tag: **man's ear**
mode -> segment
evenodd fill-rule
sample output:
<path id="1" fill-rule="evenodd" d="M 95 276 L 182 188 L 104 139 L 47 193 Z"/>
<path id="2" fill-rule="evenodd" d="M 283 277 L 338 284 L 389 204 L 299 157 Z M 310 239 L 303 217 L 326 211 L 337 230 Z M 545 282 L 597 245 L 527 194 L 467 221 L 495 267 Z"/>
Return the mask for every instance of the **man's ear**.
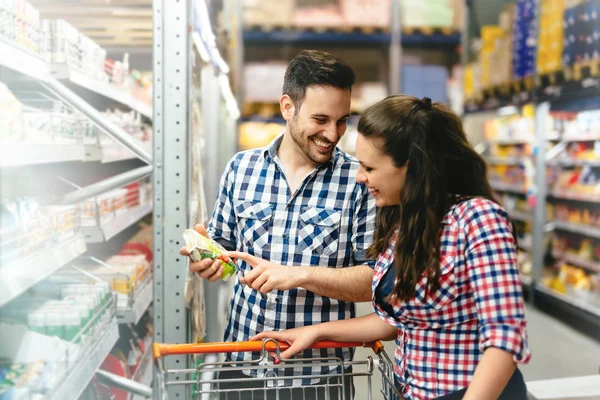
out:
<path id="1" fill-rule="evenodd" d="M 283 117 L 286 121 L 290 121 L 294 115 L 295 115 L 296 111 L 294 103 L 288 94 L 284 95 L 280 98 L 280 107 L 281 113 Z"/>

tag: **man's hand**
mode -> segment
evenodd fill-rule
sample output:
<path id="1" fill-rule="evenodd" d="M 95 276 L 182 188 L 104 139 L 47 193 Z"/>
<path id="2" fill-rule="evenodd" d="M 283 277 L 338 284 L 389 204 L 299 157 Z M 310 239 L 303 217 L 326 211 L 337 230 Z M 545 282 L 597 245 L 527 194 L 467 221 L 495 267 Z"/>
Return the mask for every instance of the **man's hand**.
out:
<path id="1" fill-rule="evenodd" d="M 223 271 L 223 266 L 219 259 L 215 260 L 205 259 L 198 262 L 193 262 L 190 260 L 189 268 L 191 272 L 196 272 L 201 278 L 209 280 L 210 282 L 214 282 L 219 279 L 222 275 Z M 204 236 L 208 238 L 209 237 L 204 226 L 200 225 L 196 225 L 194 228 L 197 232 Z M 180 254 L 183 256 L 189 256 L 189 253 L 185 246 L 180 249 Z"/>
<path id="2" fill-rule="evenodd" d="M 265 294 L 274 290 L 281 290 L 283 291 L 301 287 L 306 279 L 308 272 L 306 267 L 295 267 L 278 265 L 243 252 L 226 252 L 225 255 L 244 261 L 252 267 L 251 271 L 246 273 L 240 280 L 241 284 L 245 284 L 253 289 Z"/>

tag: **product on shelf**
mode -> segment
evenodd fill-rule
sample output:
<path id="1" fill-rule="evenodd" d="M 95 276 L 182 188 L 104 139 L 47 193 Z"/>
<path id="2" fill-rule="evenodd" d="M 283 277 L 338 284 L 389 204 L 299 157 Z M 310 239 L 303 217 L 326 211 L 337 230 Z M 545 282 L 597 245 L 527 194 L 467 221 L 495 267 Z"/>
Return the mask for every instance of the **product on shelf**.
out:
<path id="1" fill-rule="evenodd" d="M 339 28 L 344 26 L 344 18 L 340 6 L 337 2 L 325 4 L 321 1 L 318 5 L 314 5 L 303 7 L 297 5 L 293 11 L 292 16 L 292 26 L 300 28 L 310 28 L 314 27 L 327 28 Z"/>
<path id="2" fill-rule="evenodd" d="M 445 0 L 425 0 L 421 1 L 405 1 L 401 2 L 402 6 L 401 17 L 402 15 L 402 26 L 409 28 L 419 28 L 430 27 L 449 28 L 453 27 L 457 29 L 462 29 L 462 21 L 463 5 L 461 1 Z M 356 14 L 357 19 L 361 14 Z M 387 5 L 389 11 L 389 1 Z M 389 12 L 381 11 L 388 14 Z"/>
<path id="3" fill-rule="evenodd" d="M 565 0 L 540 0 L 540 23 L 539 36 L 537 46 L 537 72 L 541 74 L 545 74 L 557 71 L 562 67 L 562 62 L 564 39 L 564 23 Z"/>
<path id="4" fill-rule="evenodd" d="M 535 57 L 537 38 L 537 15 L 538 0 L 517 0 L 515 10 L 512 35 L 512 71 L 514 79 L 521 79 L 533 75 L 535 68 Z"/>
<path id="5" fill-rule="evenodd" d="M 221 276 L 222 280 L 226 281 L 235 273 L 236 269 L 235 263 L 230 258 L 223 254 L 226 250 L 217 242 L 204 236 L 192 229 L 186 229 L 183 235 L 189 255 L 190 259 L 195 262 L 205 259 L 219 260 L 223 268 L 223 272 Z"/>
<path id="6" fill-rule="evenodd" d="M 81 217 L 77 206 L 40 206 L 38 200 L 30 198 L 23 198 L 11 201 L 5 200 L 0 203 L 0 258 L 1 264 L 7 264 L 43 249 L 50 248 L 55 244 L 71 238 L 78 232 L 81 225 Z"/>
<path id="7" fill-rule="evenodd" d="M 553 193 L 558 196 L 562 195 L 573 196 L 579 196 L 594 199 L 598 196 L 600 196 L 600 173 L 595 169 L 588 166 L 576 167 L 571 170 L 561 170 L 558 174 L 556 182 L 553 188 Z"/>
<path id="8" fill-rule="evenodd" d="M 587 0 L 587 1 L 577 2 L 564 10 L 564 47 L 562 60 L 563 66 L 569 66 L 578 63 L 587 61 L 600 56 L 600 32 L 599 28 L 600 14 L 600 2 Z"/>
<path id="9" fill-rule="evenodd" d="M 239 146 L 241 150 L 246 150 L 255 148 L 266 147 L 273 139 L 284 132 L 284 125 L 277 123 L 273 123 L 253 121 L 251 121 L 240 124 L 238 141 L 239 139 Z"/>
<path id="10" fill-rule="evenodd" d="M 524 166 L 491 165 L 493 166 L 488 166 L 488 180 L 492 183 L 497 183 L 505 185 L 511 185 L 517 188 L 527 188 L 531 183 L 531 179 Z"/>
<path id="11" fill-rule="evenodd" d="M 529 105 L 523 107 L 521 113 L 492 118 L 486 121 L 484 127 L 484 137 L 488 142 L 509 141 L 519 141 L 533 143 L 535 142 L 535 131 L 534 108 Z M 531 154 L 531 148 L 525 148 L 525 153 L 521 155 Z"/>
<path id="12" fill-rule="evenodd" d="M 575 224 L 590 226 L 600 228 L 600 210 L 596 207 L 582 206 L 574 207 L 572 204 L 560 203 L 555 206 L 556 211 L 555 216 L 557 220 Z"/>
<path id="13" fill-rule="evenodd" d="M 292 14 L 294 7 L 294 0 L 282 0 L 277 2 L 277 6 L 275 8 L 271 0 L 243 0 L 243 7 L 244 25 L 249 26 L 288 27 L 291 25 L 292 18 Z"/>

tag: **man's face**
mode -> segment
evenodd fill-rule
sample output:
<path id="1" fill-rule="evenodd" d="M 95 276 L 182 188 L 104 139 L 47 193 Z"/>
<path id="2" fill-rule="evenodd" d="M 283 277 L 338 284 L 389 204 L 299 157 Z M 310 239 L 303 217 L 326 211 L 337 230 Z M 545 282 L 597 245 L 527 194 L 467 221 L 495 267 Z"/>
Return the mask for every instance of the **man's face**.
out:
<path id="1" fill-rule="evenodd" d="M 306 89 L 305 97 L 299 108 L 289 121 L 291 137 L 302 152 L 313 162 L 317 164 L 325 163 L 331 158 L 334 148 L 345 133 L 350 111 L 351 94 L 349 89 L 342 89 L 329 86 L 312 86 Z"/>

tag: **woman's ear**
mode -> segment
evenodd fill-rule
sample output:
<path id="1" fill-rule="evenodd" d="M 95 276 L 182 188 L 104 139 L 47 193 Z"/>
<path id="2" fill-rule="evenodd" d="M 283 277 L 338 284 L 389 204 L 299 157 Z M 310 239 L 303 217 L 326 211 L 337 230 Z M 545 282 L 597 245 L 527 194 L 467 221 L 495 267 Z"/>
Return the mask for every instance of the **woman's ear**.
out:
<path id="1" fill-rule="evenodd" d="M 280 110 L 283 117 L 286 121 L 287 121 L 291 120 L 294 115 L 295 115 L 296 111 L 294 103 L 291 98 L 287 95 L 283 95 L 280 99 Z"/>

